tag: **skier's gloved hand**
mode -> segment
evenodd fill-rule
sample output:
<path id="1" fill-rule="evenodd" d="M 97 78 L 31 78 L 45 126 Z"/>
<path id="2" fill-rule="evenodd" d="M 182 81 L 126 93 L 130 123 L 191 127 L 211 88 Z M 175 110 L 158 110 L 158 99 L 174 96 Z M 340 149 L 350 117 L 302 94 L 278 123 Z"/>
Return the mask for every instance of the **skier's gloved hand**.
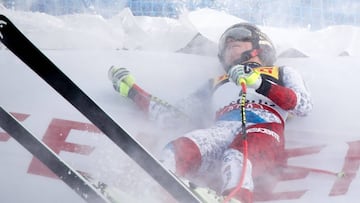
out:
<path id="1" fill-rule="evenodd" d="M 118 92 L 123 96 L 128 97 L 129 90 L 132 88 L 135 82 L 135 81 L 134 77 L 130 74 L 130 71 L 125 68 L 121 67 L 111 66 L 108 72 L 108 76 L 109 78 L 112 82 L 114 89 Z"/>
<path id="2" fill-rule="evenodd" d="M 259 72 L 255 70 L 248 66 L 239 64 L 231 67 L 227 73 L 230 79 L 237 85 L 241 85 L 242 82 L 245 82 L 247 86 L 247 87 L 257 89 L 260 87 L 262 80 L 262 79 Z"/>

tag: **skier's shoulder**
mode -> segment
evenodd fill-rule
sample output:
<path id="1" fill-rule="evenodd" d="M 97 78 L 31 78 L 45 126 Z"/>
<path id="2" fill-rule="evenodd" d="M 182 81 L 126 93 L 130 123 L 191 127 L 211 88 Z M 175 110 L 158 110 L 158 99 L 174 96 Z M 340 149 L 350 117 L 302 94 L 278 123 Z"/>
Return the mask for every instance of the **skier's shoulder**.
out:
<path id="1" fill-rule="evenodd" d="M 282 67 L 276 66 L 261 66 L 254 68 L 254 69 L 262 75 L 264 76 L 268 76 L 272 77 L 276 79 L 279 79 L 280 75 L 281 75 Z"/>
<path id="2" fill-rule="evenodd" d="M 227 83 L 228 81 L 229 83 L 229 76 L 226 74 L 222 74 L 222 75 L 215 77 L 211 79 L 210 80 L 212 84 L 213 89 L 215 89 L 223 84 Z"/>
<path id="3" fill-rule="evenodd" d="M 288 75 L 297 75 L 300 73 L 294 67 L 286 65 L 282 65 L 278 66 L 279 65 L 276 65 L 272 66 L 264 66 L 255 68 L 259 73 L 266 76 L 270 76 L 277 79 L 282 79 L 282 77 L 286 77 Z"/>

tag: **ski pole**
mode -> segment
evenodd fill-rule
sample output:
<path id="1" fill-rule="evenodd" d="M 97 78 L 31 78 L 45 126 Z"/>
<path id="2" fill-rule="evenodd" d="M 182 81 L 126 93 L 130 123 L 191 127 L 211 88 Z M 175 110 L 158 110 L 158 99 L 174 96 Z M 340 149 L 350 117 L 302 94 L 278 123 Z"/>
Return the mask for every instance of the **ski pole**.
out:
<path id="1" fill-rule="evenodd" d="M 242 94 L 241 95 L 241 116 L 242 126 L 241 124 L 242 129 L 243 147 L 243 165 L 239 183 L 238 184 L 230 193 L 225 199 L 223 203 L 228 203 L 236 194 L 241 188 L 244 182 L 247 167 L 248 151 L 248 147 L 246 129 L 246 96 L 247 90 L 246 83 L 245 79 L 241 78 L 240 81 Z"/>

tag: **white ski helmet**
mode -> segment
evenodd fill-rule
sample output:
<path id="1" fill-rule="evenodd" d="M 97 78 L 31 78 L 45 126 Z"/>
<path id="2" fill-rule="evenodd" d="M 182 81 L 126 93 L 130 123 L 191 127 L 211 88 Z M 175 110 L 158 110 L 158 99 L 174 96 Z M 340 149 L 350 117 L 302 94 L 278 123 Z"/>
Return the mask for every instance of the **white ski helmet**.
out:
<path id="1" fill-rule="evenodd" d="M 224 32 L 220 38 L 218 48 L 218 56 L 220 61 L 225 69 L 226 64 L 224 64 L 224 57 L 226 46 L 226 42 L 228 38 L 232 38 L 236 40 L 243 41 L 249 41 L 253 44 L 253 49 L 245 52 L 242 55 L 236 62 L 241 63 L 246 61 L 255 56 L 259 56 L 260 59 L 264 66 L 271 66 L 275 64 L 276 58 L 276 51 L 274 45 L 266 34 L 262 32 L 259 28 L 254 25 L 247 23 L 239 23 L 230 27 Z"/>

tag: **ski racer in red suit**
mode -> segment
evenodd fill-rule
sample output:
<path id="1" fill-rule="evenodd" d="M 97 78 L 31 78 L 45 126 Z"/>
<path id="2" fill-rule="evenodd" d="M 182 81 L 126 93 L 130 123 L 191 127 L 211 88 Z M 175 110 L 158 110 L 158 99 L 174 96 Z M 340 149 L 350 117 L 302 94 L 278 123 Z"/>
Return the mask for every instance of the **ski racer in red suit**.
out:
<path id="1" fill-rule="evenodd" d="M 150 119 L 158 121 L 163 125 L 175 127 L 184 121 L 199 125 L 197 129 L 191 131 L 169 143 L 164 149 L 163 160 L 164 165 L 177 174 L 191 180 L 209 173 L 210 177 L 219 175 L 221 188 L 212 187 L 217 191 L 227 196 L 239 183 L 244 161 L 241 113 L 240 108 L 241 89 L 240 82 L 245 81 L 247 86 L 246 103 L 246 131 L 248 146 L 248 154 L 247 165 L 243 184 L 235 198 L 244 203 L 253 203 L 254 179 L 259 176 L 284 162 L 284 124 L 289 114 L 297 116 L 305 116 L 311 111 L 312 107 L 310 95 L 301 76 L 295 69 L 286 66 L 278 67 L 273 65 L 276 59 L 275 49 L 269 38 L 255 26 L 247 23 L 240 23 L 232 26 L 224 32 L 219 41 L 218 57 L 224 69 L 224 75 L 210 80 L 200 89 L 174 106 L 168 104 L 146 92 L 136 84 L 134 78 L 126 68 L 111 67 L 109 71 L 109 77 L 116 91 L 135 102 L 146 113 Z M 209 113 L 213 113 L 214 122 L 210 125 L 202 126 L 202 122 L 208 117 Z"/>

